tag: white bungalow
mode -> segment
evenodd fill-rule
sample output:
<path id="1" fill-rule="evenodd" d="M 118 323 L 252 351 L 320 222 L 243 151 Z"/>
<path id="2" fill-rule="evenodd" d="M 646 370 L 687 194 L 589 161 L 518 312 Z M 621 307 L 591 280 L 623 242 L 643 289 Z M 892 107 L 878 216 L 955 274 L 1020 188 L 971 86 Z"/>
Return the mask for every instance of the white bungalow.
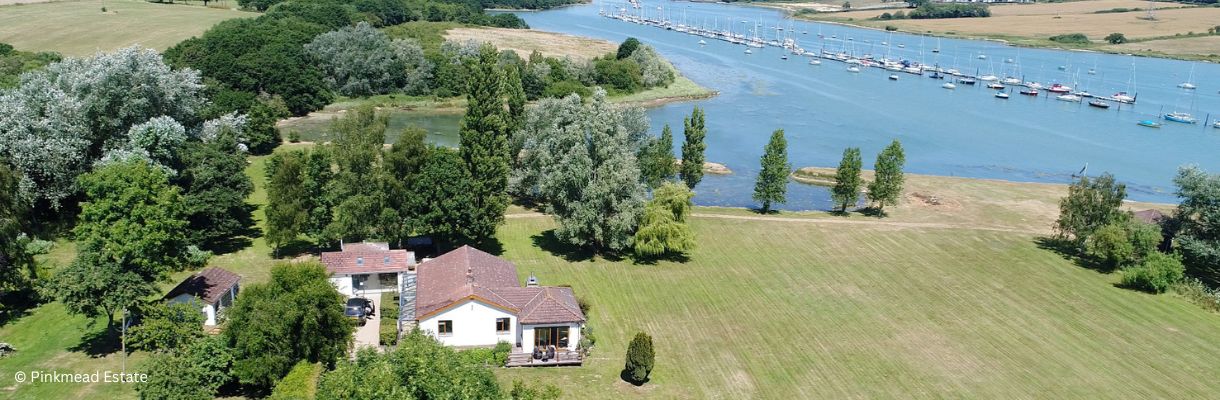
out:
<path id="1" fill-rule="evenodd" d="M 196 301 L 201 305 L 201 311 L 205 316 L 204 327 L 215 327 L 218 323 L 218 315 L 226 308 L 232 305 L 239 290 L 240 276 L 236 274 L 221 268 L 212 267 L 204 270 L 187 278 L 170 291 L 164 298 L 171 303 L 180 303 Z"/>
<path id="2" fill-rule="evenodd" d="M 541 350 L 553 347 L 557 355 L 548 363 L 580 364 L 577 346 L 585 319 L 571 288 L 538 286 L 533 276 L 524 287 L 518 280 L 517 271 L 512 263 L 469 246 L 464 246 L 433 259 L 425 261 L 418 266 L 414 317 L 418 327 L 447 345 L 458 347 L 486 347 L 505 342 L 512 344 L 514 354 L 510 355 L 510 365 L 546 365 L 540 361 L 531 361 L 530 355 L 536 347 Z"/>

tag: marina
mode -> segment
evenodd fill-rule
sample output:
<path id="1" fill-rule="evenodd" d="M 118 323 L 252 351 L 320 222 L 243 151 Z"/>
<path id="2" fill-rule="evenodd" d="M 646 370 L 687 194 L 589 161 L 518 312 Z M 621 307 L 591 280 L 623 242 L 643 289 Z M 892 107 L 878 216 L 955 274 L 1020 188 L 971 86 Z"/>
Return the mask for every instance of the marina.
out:
<path id="1" fill-rule="evenodd" d="M 666 104 L 648 109 L 654 136 L 668 123 L 675 132 L 675 153 L 680 145 L 683 120 L 697 104 L 708 113 L 707 160 L 727 165 L 734 174 L 706 177 L 696 189 L 695 204 L 711 206 L 749 207 L 760 155 L 772 130 L 783 128 L 789 141 L 789 158 L 794 167 L 837 165 L 845 147 L 860 147 L 867 169 L 878 151 L 897 138 L 907 150 L 910 173 L 1066 184 L 1085 162 L 1093 172 L 1112 172 L 1127 185 L 1130 199 L 1148 201 L 1176 202 L 1171 183 L 1178 166 L 1194 162 L 1204 168 L 1220 170 L 1220 130 L 1214 127 L 1220 107 L 1220 65 L 1086 52 L 1011 47 L 997 42 L 932 37 L 789 19 L 781 12 L 760 7 L 698 2 L 642 2 L 637 10 L 627 3 L 595 1 L 591 3 L 542 12 L 518 13 L 535 29 L 592 37 L 618 42 L 632 36 L 654 47 L 688 79 L 719 93 L 710 99 Z M 790 182 L 786 210 L 830 209 L 829 189 Z M 687 26 L 684 31 L 609 17 L 627 7 L 635 15 Z M 1170 112 L 1187 112 L 1199 121 L 1195 124 L 1171 123 L 1163 118 Z M 692 28 L 708 31 L 731 31 L 738 42 L 690 33 Z M 1153 131 L 1136 124 L 1146 119 L 1165 126 Z M 1069 93 L 1048 92 L 1056 83 L 1071 88 Z M 1082 97 L 1080 102 L 1057 100 L 1063 93 Z M 1199 88 L 1190 91 L 1176 86 L 1189 80 Z M 756 27 L 762 46 L 738 43 L 752 41 Z M 910 64 L 897 71 L 902 59 L 919 66 L 920 74 Z M 974 78 L 974 86 L 958 82 L 961 77 Z M 951 82 L 956 90 L 941 88 Z M 881 64 L 881 58 L 899 63 Z"/>

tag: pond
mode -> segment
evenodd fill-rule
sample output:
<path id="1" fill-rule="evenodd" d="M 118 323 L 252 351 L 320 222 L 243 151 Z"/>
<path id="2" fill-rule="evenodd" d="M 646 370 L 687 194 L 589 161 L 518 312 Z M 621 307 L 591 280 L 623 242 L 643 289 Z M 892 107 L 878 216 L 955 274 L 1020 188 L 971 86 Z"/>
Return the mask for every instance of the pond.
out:
<path id="1" fill-rule="evenodd" d="M 642 8 L 649 17 L 664 13 L 672 21 L 749 33 L 755 24 L 761 26 L 759 36 L 775 37 L 779 25 L 805 49 L 885 54 L 972 73 L 1016 76 L 1043 83 L 1060 82 L 1104 96 L 1123 91 L 1138 93 L 1138 104 L 1099 109 L 1046 96 L 1021 96 L 1014 90 L 1010 99 L 1000 99 L 981 84 L 943 90 L 944 81 L 900 72 L 897 80 L 886 79 L 893 73 L 879 68 L 865 68 L 859 73 L 847 72 L 847 65 L 833 60 L 810 66 L 807 57 L 780 58 L 785 51 L 772 46 L 745 54 L 745 46 L 707 38 L 703 46 L 698 36 L 599 16 L 601 9 L 612 14 L 625 3 L 597 2 L 541 12 L 519 13 L 532 28 L 620 41 L 633 36 L 655 47 L 689 78 L 721 93 L 716 98 L 690 103 L 669 104 L 649 111 L 654 133 L 669 123 L 675 130 L 675 152 L 680 145 L 682 119 L 697 104 L 707 111 L 707 160 L 725 164 L 735 173 L 727 176 L 707 176 L 696 189 L 698 205 L 754 206 L 751 196 L 762 150 L 773 129 L 785 129 L 792 166 L 836 166 L 845 147 L 861 147 L 867 169 L 878 152 L 893 139 L 902 141 L 910 173 L 1064 183 L 1086 166 L 1089 176 L 1109 171 L 1128 184 L 1129 197 L 1134 200 L 1176 202 L 1171 181 L 1179 165 L 1196 164 L 1212 172 L 1220 172 L 1220 130 L 1202 122 L 1220 115 L 1220 65 L 1073 51 L 1018 48 L 991 41 L 944 39 L 785 19 L 780 12 L 763 8 L 712 3 L 674 2 L 644 2 Z M 782 208 L 798 210 L 831 208 L 828 189 L 794 183 L 789 184 L 789 202 Z M 1160 130 L 1135 124 L 1174 111 L 1191 112 L 1201 123 L 1192 125 L 1163 121 Z M 1199 88 L 1184 91 L 1176 86 L 1191 79 Z"/>

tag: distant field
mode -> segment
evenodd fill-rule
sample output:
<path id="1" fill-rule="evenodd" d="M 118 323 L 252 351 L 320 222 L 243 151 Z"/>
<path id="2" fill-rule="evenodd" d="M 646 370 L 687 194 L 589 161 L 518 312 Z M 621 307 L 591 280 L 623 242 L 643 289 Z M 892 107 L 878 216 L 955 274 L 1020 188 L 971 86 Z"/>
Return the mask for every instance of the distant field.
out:
<path id="1" fill-rule="evenodd" d="M 1220 36 L 1207 36 L 1187 38 L 1156 40 L 1105 46 L 1104 48 L 1109 50 L 1129 52 L 1138 52 L 1142 51 L 1157 52 L 1172 55 L 1211 55 L 1212 59 L 1220 60 Z"/>
<path id="2" fill-rule="evenodd" d="M 527 58 L 536 49 L 546 56 L 561 57 L 568 56 L 587 59 L 597 57 L 616 50 L 617 44 L 608 41 L 550 32 L 532 30 L 497 28 L 475 28 L 457 28 L 446 31 L 444 35 L 446 40 L 461 42 L 471 40 L 478 42 L 488 42 L 503 50 L 512 50 L 516 52 L 523 58 Z"/>
<path id="3" fill-rule="evenodd" d="M 1117 8 L 1139 8 L 1145 10 L 1150 6 L 1148 2 L 1132 0 L 1090 0 L 1058 3 L 1020 4 L 1005 4 L 989 6 L 993 17 L 977 18 L 872 21 L 867 19 L 881 15 L 882 10 L 857 11 L 814 15 L 810 18 L 857 24 L 877 28 L 891 25 L 903 31 L 1003 39 L 1025 44 L 1053 46 L 1058 45 L 1047 40 L 1050 36 L 1072 33 L 1083 33 L 1098 44 L 1110 33 L 1122 33 L 1130 39 L 1171 37 L 1176 34 L 1203 33 L 1220 24 L 1220 8 L 1212 7 L 1190 8 L 1178 3 L 1155 3 L 1158 8 L 1155 21 L 1146 20 L 1146 11 L 1114 13 L 1096 13 Z M 1138 48 L 1169 54 L 1220 54 L 1220 46 L 1211 41 L 1204 41 L 1188 46 L 1189 50 L 1181 50 L 1176 38 L 1140 44 Z"/>
<path id="4" fill-rule="evenodd" d="M 54 51 L 71 56 L 89 55 L 99 51 L 106 51 L 135 44 L 159 50 L 163 50 L 187 38 L 198 35 L 218 22 L 228 19 L 254 16 L 254 13 L 189 5 L 158 4 L 133 0 L 112 0 L 105 2 L 107 13 L 101 13 L 101 2 L 57 2 L 0 6 L 0 42 L 10 43 L 20 50 L 39 51 Z"/>

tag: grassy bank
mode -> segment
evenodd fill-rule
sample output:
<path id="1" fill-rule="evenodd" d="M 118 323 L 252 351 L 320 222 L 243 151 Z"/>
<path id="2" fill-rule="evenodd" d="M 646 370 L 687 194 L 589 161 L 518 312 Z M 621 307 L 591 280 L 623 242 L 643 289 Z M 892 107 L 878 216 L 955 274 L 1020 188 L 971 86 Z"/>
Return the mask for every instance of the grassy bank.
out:
<path id="1" fill-rule="evenodd" d="M 106 13 L 101 12 L 102 2 L 70 1 L 0 6 L 0 42 L 10 43 L 18 49 L 33 51 L 55 51 L 68 56 L 90 55 L 98 51 L 108 51 L 136 44 L 146 47 L 163 50 L 185 39 L 199 35 L 216 23 L 233 18 L 254 17 L 255 13 L 190 5 L 158 4 L 140 0 L 112 0 L 104 3 Z"/>

